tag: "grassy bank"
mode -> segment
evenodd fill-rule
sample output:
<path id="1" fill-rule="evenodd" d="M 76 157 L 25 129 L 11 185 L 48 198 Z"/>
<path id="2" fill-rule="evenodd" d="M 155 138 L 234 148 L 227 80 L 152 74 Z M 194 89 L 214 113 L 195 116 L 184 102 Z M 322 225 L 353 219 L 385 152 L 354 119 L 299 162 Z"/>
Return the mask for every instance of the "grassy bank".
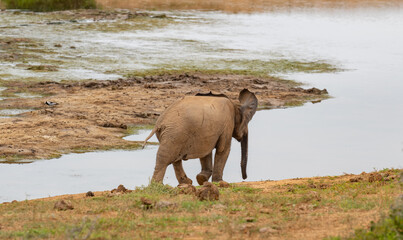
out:
<path id="1" fill-rule="evenodd" d="M 205 238 L 232 239 L 318 239 L 334 236 L 330 239 L 341 239 L 354 235 L 354 229 L 368 229 L 372 220 L 377 221 L 383 215 L 389 214 L 390 207 L 402 189 L 398 179 L 401 170 L 384 170 L 368 174 L 299 179 L 232 184 L 227 188 L 220 188 L 220 197 L 218 201 L 199 201 L 193 194 L 182 194 L 181 190 L 166 185 L 152 184 L 146 187 L 137 188 L 130 193 L 122 194 L 99 192 L 93 197 L 86 197 L 85 194 L 58 197 L 39 200 L 16 202 L 0 205 L 0 239 L 26 238 L 35 239 L 41 238 L 72 239 L 170 239 L 184 238 L 201 239 Z M 61 199 L 69 200 L 74 209 L 64 211 L 54 210 L 54 204 Z"/>
<path id="2" fill-rule="evenodd" d="M 54 11 L 74 9 L 92 9 L 96 8 L 96 4 L 95 0 L 2 0 L 3 5 L 10 9 L 20 9 L 36 11 L 41 12 Z"/>

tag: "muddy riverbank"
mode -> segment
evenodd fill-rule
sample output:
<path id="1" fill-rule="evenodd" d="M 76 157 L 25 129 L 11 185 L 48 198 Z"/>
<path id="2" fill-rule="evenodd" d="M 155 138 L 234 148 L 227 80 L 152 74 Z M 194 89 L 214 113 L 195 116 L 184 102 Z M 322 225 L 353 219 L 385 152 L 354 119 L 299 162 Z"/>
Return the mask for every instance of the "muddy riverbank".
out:
<path id="1" fill-rule="evenodd" d="M 208 92 L 223 93 L 235 100 L 238 94 L 243 88 L 247 88 L 256 93 L 260 104 L 260 108 L 278 108 L 303 104 L 307 101 L 318 101 L 328 97 L 327 91 L 314 88 L 308 89 L 299 88 L 296 83 L 280 80 L 276 78 L 261 78 L 252 76 L 232 75 L 188 74 L 136 77 L 109 81 L 49 82 L 30 83 L 22 82 L 7 82 L 3 94 L 9 95 L 21 92 L 46 96 L 33 98 L 9 98 L 0 102 L 0 109 L 33 109 L 9 118 L 4 118 L 0 123 L 0 131 L 2 136 L 0 140 L 0 157 L 9 162 L 21 159 L 55 158 L 63 153 L 113 149 L 133 149 L 138 147 L 138 143 L 125 140 L 121 138 L 129 133 L 133 126 L 141 124 L 153 124 L 163 110 L 175 101 L 186 95 L 194 95 L 200 92 Z"/>

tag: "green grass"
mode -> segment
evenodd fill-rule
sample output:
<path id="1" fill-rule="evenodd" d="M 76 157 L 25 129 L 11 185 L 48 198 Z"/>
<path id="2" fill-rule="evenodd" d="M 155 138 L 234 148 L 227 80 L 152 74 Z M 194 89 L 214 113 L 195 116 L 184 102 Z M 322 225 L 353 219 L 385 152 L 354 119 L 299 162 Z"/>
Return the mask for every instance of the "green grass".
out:
<path id="1" fill-rule="evenodd" d="M 403 239 L 403 195 L 401 195 L 391 207 L 389 215 L 384 216 L 377 222 L 371 222 L 369 229 L 360 229 L 356 230 L 352 236 L 344 238 L 340 237 L 331 237 L 326 240 L 343 240 L 341 239 L 350 240 L 399 240 Z"/>
<path id="2" fill-rule="evenodd" d="M 206 62 L 188 63 L 184 64 L 178 63 L 174 65 L 167 64 L 163 65 L 160 64 L 154 68 L 146 70 L 141 70 L 130 73 L 128 76 L 139 76 L 141 77 L 153 75 L 175 74 L 190 73 L 217 74 L 246 75 L 260 77 L 266 77 L 273 74 L 284 73 L 304 72 L 307 73 L 319 73 L 340 71 L 341 69 L 331 64 L 320 61 L 303 61 L 284 59 L 275 59 L 266 61 L 264 60 L 220 60 L 212 59 Z"/>
<path id="3" fill-rule="evenodd" d="M 40 12 L 54 11 L 74 9 L 92 9 L 96 8 L 96 0 L 2 0 L 6 7 L 10 9 L 19 9 L 30 10 Z"/>
<path id="4" fill-rule="evenodd" d="M 140 134 L 139 133 L 139 131 L 142 130 L 152 130 L 154 127 L 154 125 L 144 124 L 146 125 L 134 125 L 128 126 L 126 133 L 126 135 Z"/>

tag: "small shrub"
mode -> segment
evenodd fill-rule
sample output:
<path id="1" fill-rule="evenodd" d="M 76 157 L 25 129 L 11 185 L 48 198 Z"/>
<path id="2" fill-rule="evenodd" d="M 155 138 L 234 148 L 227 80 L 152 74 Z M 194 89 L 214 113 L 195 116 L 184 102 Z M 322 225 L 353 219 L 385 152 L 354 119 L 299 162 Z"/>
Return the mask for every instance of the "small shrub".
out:
<path id="1" fill-rule="evenodd" d="M 41 12 L 52 11 L 66 10 L 73 9 L 92 9 L 96 8 L 96 4 L 95 0 L 2 0 L 6 7 L 10 9 L 24 9 Z"/>

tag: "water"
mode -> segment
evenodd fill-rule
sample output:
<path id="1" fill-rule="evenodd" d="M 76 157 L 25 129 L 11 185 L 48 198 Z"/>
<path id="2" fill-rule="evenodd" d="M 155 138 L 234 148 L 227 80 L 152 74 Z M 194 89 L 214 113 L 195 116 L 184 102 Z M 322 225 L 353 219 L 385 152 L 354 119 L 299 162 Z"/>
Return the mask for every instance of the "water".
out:
<path id="1" fill-rule="evenodd" d="M 0 116 L 6 117 L 8 116 L 12 116 L 28 112 L 32 111 L 32 109 L 2 109 L 4 110 L 0 110 Z"/>
<path id="2" fill-rule="evenodd" d="M 250 135 L 248 173 L 248 181 L 357 173 L 375 169 L 403 167 L 403 96 L 401 92 L 403 88 L 403 8 L 386 8 L 376 9 L 367 9 L 307 10 L 261 14 L 226 14 L 215 12 L 202 13 L 194 12 L 196 16 L 212 20 L 207 24 L 192 24 L 171 26 L 157 31 L 126 33 L 128 38 L 141 39 L 142 46 L 147 45 L 147 52 L 156 59 L 146 61 L 142 52 L 138 56 L 144 66 L 166 61 L 174 56 L 180 61 L 193 61 L 196 55 L 200 61 L 212 58 L 236 58 L 265 59 L 285 56 L 290 56 L 297 59 L 317 60 L 326 59 L 333 63 L 340 64 L 346 71 L 328 74 L 292 74 L 284 76 L 320 88 L 327 88 L 333 98 L 317 104 L 307 104 L 303 107 L 257 112 L 250 124 Z M 59 159 L 39 161 L 23 165 L 0 165 L 1 201 L 21 200 L 62 194 L 111 189 L 121 183 L 130 188 L 148 183 L 153 171 L 157 146 L 149 146 L 143 151 L 115 151 L 65 155 Z M 239 142 L 233 141 L 233 147 L 224 172 L 224 179 L 231 182 L 241 182 Z M 195 183 L 195 176 L 200 170 L 199 160 L 189 160 L 183 164 L 187 174 Z M 168 167 L 165 182 L 173 185 L 177 184 L 172 167 Z M 196 44 L 203 43 L 196 49 L 194 45 L 166 39 L 193 40 Z M 149 132 L 141 132 L 142 136 L 126 138 L 130 140 L 143 140 Z M 208 49 L 233 49 L 233 51 L 218 54 Z M 116 39 L 111 46 L 125 46 L 121 40 Z M 159 51 L 162 57 L 157 57 Z"/>

